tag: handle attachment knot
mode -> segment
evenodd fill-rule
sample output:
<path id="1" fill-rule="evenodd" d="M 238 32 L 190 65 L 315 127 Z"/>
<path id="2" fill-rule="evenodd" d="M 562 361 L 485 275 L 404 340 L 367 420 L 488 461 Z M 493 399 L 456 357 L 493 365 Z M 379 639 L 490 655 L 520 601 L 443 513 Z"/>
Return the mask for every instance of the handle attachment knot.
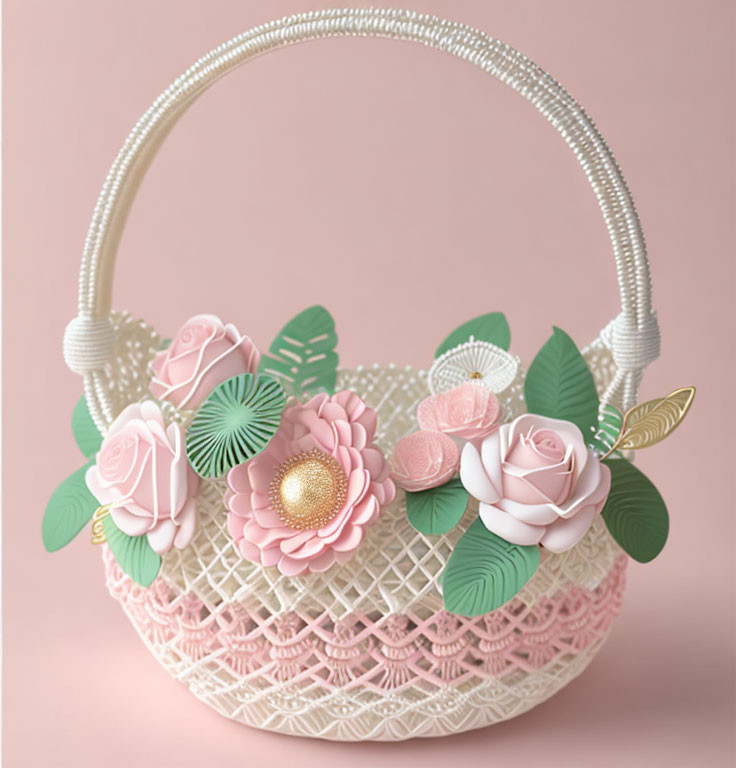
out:
<path id="1" fill-rule="evenodd" d="M 83 314 L 72 319 L 65 329 L 63 343 L 63 352 L 65 361 L 70 370 L 80 375 L 84 375 L 104 368 L 113 355 L 115 344 L 115 332 L 110 318 L 96 319 Z"/>
<path id="2" fill-rule="evenodd" d="M 652 312 L 645 316 L 644 322 L 637 325 L 635 319 L 629 314 L 623 313 L 614 319 L 610 328 L 610 335 L 612 354 L 617 368 L 623 372 L 631 372 L 638 373 L 644 370 L 647 365 L 659 357 L 661 340 L 656 313 Z"/>

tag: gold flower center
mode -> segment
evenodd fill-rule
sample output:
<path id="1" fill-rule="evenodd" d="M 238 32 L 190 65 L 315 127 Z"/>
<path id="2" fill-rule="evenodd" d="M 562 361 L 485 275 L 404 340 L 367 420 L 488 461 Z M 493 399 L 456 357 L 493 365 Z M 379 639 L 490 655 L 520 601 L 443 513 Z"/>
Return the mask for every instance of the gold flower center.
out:
<path id="1" fill-rule="evenodd" d="M 478 371 L 474 371 L 469 374 L 469 378 L 473 380 L 483 379 L 483 374 Z"/>
<path id="2" fill-rule="evenodd" d="M 347 478 L 341 466 L 333 457 L 317 449 L 312 449 L 289 458 L 280 465 L 270 485 L 270 500 L 285 525 L 297 530 L 315 530 L 323 527 L 333 519 L 344 505 L 347 493 Z"/>

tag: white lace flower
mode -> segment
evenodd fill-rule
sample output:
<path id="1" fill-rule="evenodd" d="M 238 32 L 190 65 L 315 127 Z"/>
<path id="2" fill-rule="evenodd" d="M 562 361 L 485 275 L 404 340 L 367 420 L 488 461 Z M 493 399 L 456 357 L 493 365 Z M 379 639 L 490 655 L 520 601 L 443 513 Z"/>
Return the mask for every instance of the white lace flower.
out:
<path id="1" fill-rule="evenodd" d="M 471 340 L 449 350 L 436 359 L 428 373 L 428 384 L 431 392 L 435 395 L 449 391 L 469 381 L 473 381 L 486 387 L 495 393 L 503 392 L 514 381 L 519 370 L 520 360 L 500 347 L 488 342 Z"/>

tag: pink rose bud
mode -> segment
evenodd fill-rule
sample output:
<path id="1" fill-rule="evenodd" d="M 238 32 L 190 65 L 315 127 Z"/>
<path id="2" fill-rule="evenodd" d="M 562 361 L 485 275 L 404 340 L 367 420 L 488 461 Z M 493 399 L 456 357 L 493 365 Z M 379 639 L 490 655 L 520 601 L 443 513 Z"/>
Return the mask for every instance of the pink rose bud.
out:
<path id="1" fill-rule="evenodd" d="M 406 491 L 415 492 L 443 485 L 457 472 L 459 460 L 459 451 L 453 440 L 446 435 L 436 431 L 422 430 L 408 435 L 400 439 L 395 446 L 392 461 L 392 476 L 398 485 Z"/>
<path id="2" fill-rule="evenodd" d="M 422 429 L 438 431 L 465 440 L 478 440 L 488 436 L 497 429 L 501 418 L 501 407 L 497 397 L 487 388 L 471 381 L 445 393 L 429 397 L 420 403 L 417 413 L 419 424 Z"/>
<path id="3" fill-rule="evenodd" d="M 159 352 L 153 362 L 154 377 L 150 385 L 150 391 L 157 399 L 164 399 L 183 409 L 196 409 L 217 385 L 230 378 L 245 373 L 256 373 L 260 360 L 260 354 L 250 339 L 240 334 L 233 324 L 224 325 L 217 316 L 203 314 L 191 318 L 178 332 L 167 349 Z"/>

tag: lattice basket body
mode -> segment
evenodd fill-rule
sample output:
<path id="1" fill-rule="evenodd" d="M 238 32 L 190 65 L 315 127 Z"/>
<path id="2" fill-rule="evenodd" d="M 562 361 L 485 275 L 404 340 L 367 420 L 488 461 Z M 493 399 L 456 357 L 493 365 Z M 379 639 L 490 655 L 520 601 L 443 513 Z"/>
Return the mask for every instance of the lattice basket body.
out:
<path id="1" fill-rule="evenodd" d="M 585 668 L 603 643 L 621 604 L 626 558 L 598 518 L 577 546 L 557 556 L 544 551 L 539 568 L 514 599 L 490 614 L 469 620 L 443 611 L 439 579 L 453 546 L 478 512 L 471 504 L 459 526 L 444 536 L 423 536 L 408 524 L 403 491 L 369 530 L 352 560 L 320 574 L 289 578 L 243 559 L 226 531 L 222 480 L 202 480 L 197 498 L 201 526 L 190 546 L 166 554 L 160 575 L 150 588 L 139 587 L 123 574 L 107 547 L 103 547 L 108 586 L 155 657 L 197 697 L 235 721 L 285 733 L 342 740 L 391 740 L 456 733 L 514 717 L 550 697 Z M 68 326 L 63 344 L 68 367 L 83 376 L 85 397 L 92 417 L 103 435 L 124 406 L 149 395 L 150 363 L 160 339 L 149 326 L 111 310 L 113 268 L 120 235 L 136 190 L 158 146 L 194 99 L 224 74 L 262 54 L 293 43 L 335 36 L 373 36 L 413 41 L 456 55 L 503 81 L 530 101 L 559 132 L 578 158 L 599 202 L 616 258 L 622 312 L 584 351 L 603 403 L 632 407 L 643 370 L 658 354 L 659 340 L 644 239 L 630 194 L 609 148 L 583 110 L 560 85 L 518 52 L 478 31 L 453 22 L 395 9 L 337 9 L 297 15 L 250 30 L 205 55 L 163 92 L 135 126 L 111 168 L 95 208 L 82 259 L 78 315 Z M 430 393 L 426 373 L 391 366 L 340 371 L 339 387 L 353 389 L 379 412 L 378 444 L 388 456 L 399 438 L 416 429 L 416 405 Z M 516 359 L 485 349 L 483 361 L 509 419 L 525 411 L 522 393 L 524 374 Z M 462 358 L 431 386 L 441 392 L 465 376 Z M 191 415 L 164 403 L 167 418 L 185 422 Z"/>
<path id="2" fill-rule="evenodd" d="M 627 559 L 598 520 L 580 544 L 561 556 L 544 555 L 540 567 L 521 593 L 503 608 L 471 620 L 444 612 L 437 580 L 454 545 L 477 512 L 471 505 L 461 525 L 443 537 L 423 536 L 408 523 L 403 492 L 387 507 L 351 562 L 298 580 L 244 561 L 226 530 L 222 480 L 202 482 L 198 498 L 201 529 L 191 546 L 166 556 L 161 574 L 150 589 L 139 587 L 125 575 L 105 546 L 106 583 L 153 654 L 172 675 L 187 685 L 193 694 L 225 716 L 250 725 L 292 734 L 343 740 L 393 740 L 449 734 L 502 721 L 526 711 L 551 696 L 585 668 L 601 646 L 620 607 Z M 425 373 L 406 368 L 376 367 L 340 372 L 340 387 L 353 389 L 379 411 L 378 443 L 388 453 L 399 438 L 416 429 L 416 406 L 428 393 Z M 152 356 L 157 337 L 144 325 L 118 315 L 119 367 L 129 372 L 119 393 L 120 401 L 137 400 L 147 389 L 146 360 Z M 506 412 L 515 415 L 523 410 L 522 372 L 502 396 Z M 598 386 L 605 385 L 606 369 L 602 367 Z"/>

